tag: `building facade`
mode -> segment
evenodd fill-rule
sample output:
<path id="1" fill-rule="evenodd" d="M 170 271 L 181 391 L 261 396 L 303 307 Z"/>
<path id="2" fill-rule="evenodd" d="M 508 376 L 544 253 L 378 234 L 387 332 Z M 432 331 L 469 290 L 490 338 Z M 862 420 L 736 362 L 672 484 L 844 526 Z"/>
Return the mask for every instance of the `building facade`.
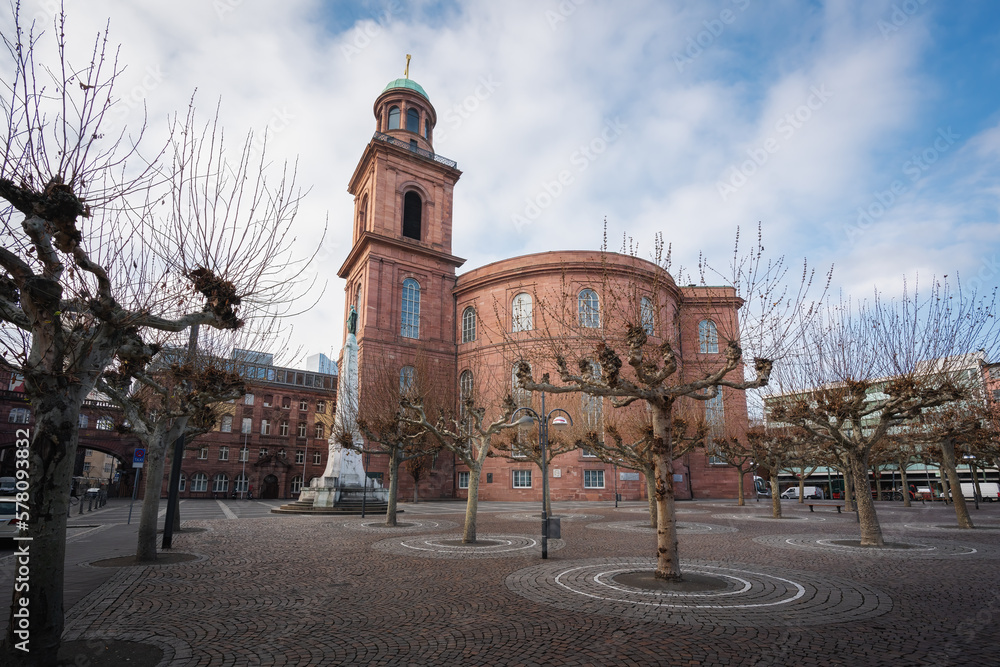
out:
<path id="1" fill-rule="evenodd" d="M 512 373 L 515 362 L 529 359 L 535 371 L 554 373 L 554 354 L 567 355 L 587 364 L 600 340 L 623 340 L 628 323 L 641 322 L 653 346 L 667 340 L 678 354 L 679 378 L 690 377 L 721 362 L 726 340 L 736 335 L 739 301 L 731 288 L 680 286 L 659 265 L 631 256 L 606 252 L 560 251 L 510 258 L 459 275 L 464 260 L 452 254 L 453 193 L 461 174 L 456 163 L 433 152 L 436 112 L 422 86 L 407 78 L 390 82 L 374 102 L 375 132 L 361 157 L 347 188 L 354 198 L 353 245 L 337 275 L 346 280 L 345 323 L 350 306 L 356 307 L 362 405 L 366 381 L 375 366 L 398 373 L 402 389 L 418 374 L 448 397 L 454 415 L 462 410 L 460 398 L 474 392 L 478 404 L 495 407 L 508 392 L 522 405 L 539 409 L 541 398 L 520 390 Z M 603 462 L 580 448 L 562 455 L 550 465 L 552 498 L 610 500 L 616 491 L 627 499 L 645 498 L 645 483 L 634 473 Z M 496 454 L 485 464 L 479 497 L 485 500 L 528 500 L 541 498 L 539 470 L 532 462 L 519 460 L 516 448 L 500 439 Z M 711 456 L 711 441 L 677 461 L 677 498 L 736 497 L 736 471 Z M 685 401 L 681 411 L 692 421 L 706 420 L 714 437 L 746 428 L 746 406 L 742 392 L 725 390 L 713 401 Z M 571 413 L 576 428 L 586 425 L 602 439 L 607 423 L 642 422 L 643 414 L 616 411 L 607 400 L 565 395 L 548 400 Z M 420 496 L 464 497 L 469 472 L 450 455 L 437 457 L 434 473 L 421 482 Z M 401 475 L 401 498 L 412 492 L 412 481 Z"/>

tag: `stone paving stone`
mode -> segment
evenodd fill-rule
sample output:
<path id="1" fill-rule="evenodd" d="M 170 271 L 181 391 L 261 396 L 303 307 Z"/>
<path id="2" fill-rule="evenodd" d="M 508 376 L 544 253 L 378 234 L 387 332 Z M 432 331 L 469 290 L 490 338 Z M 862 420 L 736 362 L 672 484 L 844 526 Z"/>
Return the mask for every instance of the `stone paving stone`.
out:
<path id="1" fill-rule="evenodd" d="M 464 506 L 456 503 L 408 507 L 404 522 L 451 521 L 456 527 L 396 534 L 296 516 L 200 520 L 184 524 L 208 528 L 208 532 L 175 534 L 174 550 L 205 557 L 199 562 L 122 569 L 111 574 L 67 613 L 67 638 L 109 637 L 155 643 L 169 655 L 163 665 L 661 665 L 996 665 L 1000 634 L 996 555 L 1000 550 L 1000 532 L 994 530 L 947 532 L 932 527 L 955 522 L 952 508 L 894 509 L 889 539 L 976 548 L 976 555 L 879 557 L 844 549 L 776 545 L 789 539 L 858 539 L 854 516 L 826 513 L 820 522 L 801 509 L 787 512 L 802 519 L 771 521 L 747 519 L 767 508 L 738 508 L 731 503 L 683 503 L 684 512 L 733 515 L 734 519 L 713 519 L 711 525 L 738 528 L 738 532 L 678 534 L 683 567 L 727 575 L 727 602 L 676 600 L 621 589 L 611 601 L 602 573 L 612 563 L 626 568 L 649 567 L 656 552 L 653 532 L 609 532 L 584 521 L 564 521 L 561 541 L 550 540 L 549 560 L 542 561 L 538 546 L 502 557 L 451 553 L 449 558 L 414 554 L 400 545 L 406 540 L 454 540 L 460 536 Z M 540 541 L 540 530 L 500 514 L 519 511 L 506 504 L 502 513 L 481 513 L 477 530 L 482 540 L 505 536 Z M 579 504 L 574 513 L 604 516 L 604 526 L 630 516 L 607 504 Z M 1000 523 L 1000 508 L 986 507 L 973 517 L 983 523 Z M 76 558 L 80 549 L 95 547 L 95 558 L 108 556 L 89 541 L 76 541 L 67 547 Z M 67 572 L 68 580 L 90 569 L 73 566 Z M 394 541 L 397 548 L 375 548 Z"/>

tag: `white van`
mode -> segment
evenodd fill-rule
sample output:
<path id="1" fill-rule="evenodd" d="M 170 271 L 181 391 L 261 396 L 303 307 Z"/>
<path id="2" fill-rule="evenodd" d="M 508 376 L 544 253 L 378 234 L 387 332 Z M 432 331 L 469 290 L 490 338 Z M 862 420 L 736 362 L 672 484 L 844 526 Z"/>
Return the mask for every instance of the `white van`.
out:
<path id="1" fill-rule="evenodd" d="M 805 486 L 803 490 L 805 499 L 824 499 L 825 495 L 823 490 L 821 487 L 813 486 Z M 799 499 L 799 487 L 796 485 L 785 490 L 780 497 L 783 499 Z"/>
<path id="2" fill-rule="evenodd" d="M 980 482 L 979 487 L 982 495 L 980 500 L 994 502 L 1000 500 L 1000 484 L 993 482 Z M 962 482 L 961 486 L 963 497 L 967 500 L 971 501 L 975 500 L 975 484 Z"/>

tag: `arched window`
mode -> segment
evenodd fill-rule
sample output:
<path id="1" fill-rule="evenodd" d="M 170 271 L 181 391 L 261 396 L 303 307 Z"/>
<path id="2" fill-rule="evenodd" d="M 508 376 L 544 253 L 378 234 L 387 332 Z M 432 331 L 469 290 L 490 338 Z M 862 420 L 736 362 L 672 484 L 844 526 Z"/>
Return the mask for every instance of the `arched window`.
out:
<path id="1" fill-rule="evenodd" d="M 400 109 L 396 106 L 392 106 L 389 111 L 389 121 L 388 128 L 389 130 L 400 129 Z"/>
<path id="2" fill-rule="evenodd" d="M 402 234 L 405 237 L 417 240 L 421 240 L 422 201 L 420 196 L 417 192 L 411 191 L 406 193 L 404 197 Z"/>
<path id="3" fill-rule="evenodd" d="M 419 132 L 419 111 L 414 108 L 409 108 L 407 111 L 406 130 L 415 133 Z"/>
<path id="4" fill-rule="evenodd" d="M 701 353 L 709 353 L 713 354 L 718 353 L 718 335 L 716 325 L 710 320 L 703 320 L 699 322 L 699 345 Z"/>
<path id="5" fill-rule="evenodd" d="M 430 132 L 430 128 L 429 119 L 425 119 L 423 129 L 423 135 L 425 138 L 429 138 Z"/>
<path id="6" fill-rule="evenodd" d="M 640 319 L 642 328 L 647 335 L 654 335 L 654 312 L 652 300 L 647 297 L 642 297 L 640 301 Z"/>
<path id="7" fill-rule="evenodd" d="M 532 392 L 524 388 L 519 381 L 517 375 L 517 371 L 519 362 L 515 362 L 512 368 L 511 379 L 511 395 L 517 407 L 531 407 Z M 530 363 L 529 368 L 530 371 Z"/>
<path id="8" fill-rule="evenodd" d="M 581 413 L 584 419 L 584 426 L 589 430 L 597 431 L 598 438 L 602 438 L 603 424 L 602 426 L 603 403 L 602 397 L 581 393 Z M 585 377 L 595 381 L 599 381 L 601 377 L 601 367 L 599 363 L 595 361 L 590 361 Z"/>
<path id="9" fill-rule="evenodd" d="M 246 474 L 241 472 L 235 479 L 234 490 L 238 493 L 243 494 L 247 492 L 248 488 L 248 478 Z"/>
<path id="10" fill-rule="evenodd" d="M 224 473 L 218 473 L 213 480 L 213 487 L 212 489 L 214 493 L 224 493 L 228 491 L 229 481 L 228 476 Z"/>
<path id="11" fill-rule="evenodd" d="M 208 478 L 206 473 L 195 473 L 191 479 L 191 492 L 207 492 Z"/>
<path id="12" fill-rule="evenodd" d="M 465 400 L 473 395 L 474 379 L 472 372 L 469 370 L 464 370 L 460 376 L 460 399 L 464 405 Z"/>
<path id="13" fill-rule="evenodd" d="M 515 296 L 512 303 L 512 332 L 533 330 L 532 299 L 530 295 L 522 292 Z"/>
<path id="14" fill-rule="evenodd" d="M 717 441 L 725 435 L 725 422 L 722 389 L 717 387 L 717 395 L 705 402 L 705 420 L 708 430 L 706 445 L 709 455 L 709 463 L 716 465 L 726 464 L 725 459 L 719 455 L 719 448 Z"/>
<path id="15" fill-rule="evenodd" d="M 186 486 L 186 475 L 182 472 L 179 479 L 178 484 L 178 491 L 183 492 Z"/>
<path id="16" fill-rule="evenodd" d="M 360 205 L 358 209 L 357 226 L 357 234 L 359 237 L 365 229 L 366 219 L 367 219 L 368 197 L 367 192 L 363 197 Z"/>
<path id="17" fill-rule="evenodd" d="M 476 313 L 474 308 L 470 306 L 464 309 L 462 317 L 462 343 L 474 342 L 476 338 Z"/>
<path id="18" fill-rule="evenodd" d="M 109 431 L 114 429 L 114 423 L 111 417 L 103 416 L 98 418 L 96 425 L 97 430 L 109 430 Z"/>
<path id="19" fill-rule="evenodd" d="M 400 369 L 399 384 L 400 394 L 403 395 L 407 394 L 414 389 L 415 379 L 415 368 L 412 366 L 405 366 Z"/>
<path id="20" fill-rule="evenodd" d="M 402 298 L 402 307 L 401 336 L 414 339 L 419 338 L 420 287 L 418 282 L 411 277 L 403 281 Z"/>
<path id="21" fill-rule="evenodd" d="M 596 328 L 600 327 L 600 312 L 598 296 L 594 290 L 588 288 L 581 291 L 578 296 L 578 306 L 580 326 L 587 328 Z"/>

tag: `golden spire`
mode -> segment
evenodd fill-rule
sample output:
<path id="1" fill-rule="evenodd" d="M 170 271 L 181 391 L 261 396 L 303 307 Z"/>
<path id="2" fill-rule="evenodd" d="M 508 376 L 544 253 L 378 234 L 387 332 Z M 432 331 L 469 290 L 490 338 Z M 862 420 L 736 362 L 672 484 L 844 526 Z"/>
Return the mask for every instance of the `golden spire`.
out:
<path id="1" fill-rule="evenodd" d="M 408 79 L 409 78 L 408 73 L 411 56 L 412 55 L 408 54 L 406 56 L 406 67 L 404 71 L 404 77 Z"/>

